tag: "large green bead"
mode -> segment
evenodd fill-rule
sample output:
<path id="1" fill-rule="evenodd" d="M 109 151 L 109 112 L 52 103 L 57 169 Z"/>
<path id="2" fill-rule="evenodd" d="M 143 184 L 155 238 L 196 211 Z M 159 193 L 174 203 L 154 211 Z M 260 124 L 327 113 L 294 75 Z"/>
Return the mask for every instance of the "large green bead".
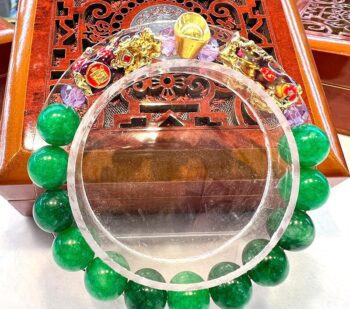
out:
<path id="1" fill-rule="evenodd" d="M 47 143 L 55 146 L 59 146 L 66 145 L 71 143 L 73 139 L 80 122 L 80 118 L 76 111 L 72 108 L 66 106 L 62 104 L 51 104 L 46 107 L 39 115 L 37 122 L 37 127 L 39 132 L 42 137 Z"/>
<path id="2" fill-rule="evenodd" d="M 205 309 L 209 308 L 210 300 L 209 289 L 205 289 L 201 290 L 191 291 L 186 292 L 182 292 L 168 291 L 168 304 L 170 309 L 184 309 L 182 308 L 191 309 Z M 189 271 L 185 271 L 179 273 L 172 278 L 171 283 L 178 284 L 185 284 L 198 283 L 204 280 L 197 274 Z"/>
<path id="3" fill-rule="evenodd" d="M 88 266 L 86 270 L 84 278 L 85 286 L 90 295 L 100 300 L 111 300 L 115 299 L 120 296 L 123 292 L 125 288 L 127 283 L 127 279 L 116 272 L 106 264 L 99 258 L 95 258 Z M 120 255 L 116 255 L 113 259 L 122 266 L 127 265 L 128 267 L 127 261 Z"/>
<path id="4" fill-rule="evenodd" d="M 300 179 L 299 192 L 296 207 L 298 209 L 307 211 L 316 209 L 322 206 L 328 199 L 330 192 L 330 187 L 327 178 L 323 174 L 316 170 L 312 169 L 304 168 L 300 168 Z M 288 201 L 290 196 L 292 183 L 292 178 L 291 173 L 287 172 L 281 179 L 278 186 L 281 197 L 286 201 Z"/>
<path id="5" fill-rule="evenodd" d="M 68 198 L 67 191 L 59 190 L 55 190 L 53 191 L 48 191 L 41 194 L 37 199 L 34 205 L 33 210 L 33 217 L 37 225 L 43 230 L 51 233 L 56 232 L 60 232 L 66 229 L 71 226 L 73 222 L 73 218 Z"/>
<path id="6" fill-rule="evenodd" d="M 220 308 L 229 309 L 239 309 L 248 303 L 252 295 L 252 284 L 247 274 L 245 274 L 233 280 L 210 289 L 210 294 L 213 300 Z M 229 262 L 223 262 L 214 266 L 211 270 L 209 274 L 209 280 L 219 278 L 235 271 L 240 267 L 236 264 Z"/>
<path id="7" fill-rule="evenodd" d="M 279 242 L 279 246 L 286 250 L 296 251 L 304 249 L 311 245 L 315 237 L 315 228 L 313 223 L 310 217 L 304 212 L 296 209 L 286 230 Z M 267 230 L 270 236 L 276 231 L 281 222 L 285 212 L 285 209 L 280 208 L 273 211 L 270 215 L 267 221 Z"/>
<path id="8" fill-rule="evenodd" d="M 33 152 L 30 157 L 28 163 L 27 168 L 29 176 L 35 185 L 47 189 L 55 189 L 61 186 L 66 182 L 67 174 L 68 154 L 62 149 L 58 147 L 54 146 L 45 146 Z"/>
<path id="9" fill-rule="evenodd" d="M 128 309 L 162 309 L 165 307 L 167 299 L 167 292 L 163 290 L 159 290 L 136 283 L 132 281 L 129 281 L 126 287 L 124 295 L 125 295 L 125 302 Z M 153 269 L 145 268 L 147 269 L 141 269 L 135 273 L 150 280 L 161 282 L 165 282 L 165 280 L 160 273 Z"/>
<path id="10" fill-rule="evenodd" d="M 292 132 L 298 149 L 300 165 L 303 167 L 312 167 L 317 165 L 323 162 L 327 157 L 329 153 L 330 149 L 330 143 L 328 138 L 326 134 L 318 127 L 314 125 L 310 124 L 303 124 L 305 125 L 298 126 L 292 129 Z M 291 163 L 291 158 L 290 149 L 287 140 L 284 135 L 279 142 L 279 151 L 280 155 L 287 163 Z"/>
<path id="11" fill-rule="evenodd" d="M 289 272 L 289 265 L 288 260 L 283 250 L 278 246 L 277 246 L 271 250 L 271 251 L 260 263 L 251 270 L 250 270 L 248 274 L 251 279 L 258 284 L 264 286 L 274 286 L 279 284 L 283 282 L 286 278 Z M 263 239 L 254 240 L 247 244 L 243 251 L 242 258 L 244 264 L 248 263 L 252 259 L 261 252 L 268 243 L 268 241 Z"/>
<path id="12" fill-rule="evenodd" d="M 76 271 L 81 270 L 87 267 L 94 257 L 94 253 L 86 242 L 78 228 L 72 227 L 58 234 L 53 243 L 52 251 L 54 259 L 59 266 L 69 271 Z"/>

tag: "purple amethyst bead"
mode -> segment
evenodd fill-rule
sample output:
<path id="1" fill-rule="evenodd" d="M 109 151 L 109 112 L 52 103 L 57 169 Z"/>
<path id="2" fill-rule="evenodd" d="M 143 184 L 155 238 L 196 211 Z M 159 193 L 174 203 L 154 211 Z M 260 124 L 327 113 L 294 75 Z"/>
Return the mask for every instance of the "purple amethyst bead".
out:
<path id="1" fill-rule="evenodd" d="M 63 85 L 61 89 L 61 97 L 65 105 L 69 106 L 73 108 L 78 108 L 82 106 L 85 102 L 86 98 L 83 91 L 79 88 L 74 86 L 68 85 Z"/>
<path id="2" fill-rule="evenodd" d="M 216 39 L 211 39 L 207 45 L 203 47 L 199 54 L 198 55 L 198 59 L 202 61 L 207 61 L 211 62 L 216 60 L 218 56 L 219 52 L 219 47 L 218 43 Z"/>
<path id="3" fill-rule="evenodd" d="M 162 42 L 162 54 L 168 57 L 174 55 L 175 49 L 175 38 L 166 38 L 163 37 L 161 38 Z"/>
<path id="4" fill-rule="evenodd" d="M 305 104 L 300 104 L 296 105 L 294 104 L 285 109 L 284 112 L 283 112 L 291 127 L 293 127 L 298 126 L 303 124 L 307 121 L 309 117 L 309 113 L 307 108 Z"/>
<path id="5" fill-rule="evenodd" d="M 162 54 L 168 57 L 169 56 L 171 56 L 175 54 L 175 41 L 174 30 L 171 28 L 166 28 L 162 30 L 159 33 L 162 44 Z"/>

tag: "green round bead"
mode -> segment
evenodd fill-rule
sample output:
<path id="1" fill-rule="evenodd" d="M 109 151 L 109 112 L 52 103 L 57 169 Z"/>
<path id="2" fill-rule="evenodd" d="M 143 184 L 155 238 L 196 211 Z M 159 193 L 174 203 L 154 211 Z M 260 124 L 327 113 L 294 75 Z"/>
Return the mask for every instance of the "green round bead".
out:
<path id="1" fill-rule="evenodd" d="M 48 191 L 41 194 L 37 199 L 34 205 L 33 210 L 33 217 L 37 225 L 43 230 L 50 233 L 56 232 L 60 232 L 66 229 L 71 226 L 73 222 L 73 218 L 68 198 L 67 191 L 59 190 L 53 191 Z"/>
<path id="2" fill-rule="evenodd" d="M 56 146 L 60 146 L 70 144 L 73 139 L 80 122 L 80 118 L 77 112 L 72 108 L 66 106 L 62 104 L 51 104 L 46 107 L 38 116 L 37 125 L 38 130 L 43 139 L 49 144 Z"/>
<path id="3" fill-rule="evenodd" d="M 317 165 L 323 162 L 327 157 L 329 153 L 330 149 L 330 143 L 328 138 L 326 134 L 318 127 L 314 125 L 310 124 L 303 124 L 305 125 L 298 126 L 292 129 L 292 132 L 298 149 L 300 165 L 303 167 L 312 167 Z M 279 151 L 280 155 L 287 163 L 291 163 L 291 158 L 290 149 L 287 140 L 284 135 L 279 142 Z"/>
<path id="4" fill-rule="evenodd" d="M 296 207 L 297 209 L 307 211 L 316 209 L 322 206 L 327 200 L 329 196 L 330 192 L 330 187 L 327 178 L 323 174 L 316 170 L 312 169 L 304 168 L 300 168 L 300 179 L 299 192 Z M 288 201 L 290 196 L 292 181 L 292 176 L 288 171 L 282 178 L 279 183 L 279 191 L 282 198 L 286 201 Z"/>
<path id="5" fill-rule="evenodd" d="M 303 211 L 295 210 L 290 222 L 285 232 L 281 238 L 279 242 L 279 246 L 286 250 L 297 251 L 306 248 L 311 245 L 315 237 L 315 230 L 314 225 L 310 217 Z M 275 232 L 280 224 L 286 210 L 281 208 L 273 211 L 269 217 L 267 221 L 267 230 L 270 236 Z"/>
<path id="6" fill-rule="evenodd" d="M 94 257 L 94 253 L 86 242 L 78 228 L 72 227 L 58 234 L 53 243 L 52 251 L 54 259 L 59 266 L 69 271 L 76 271 L 81 270 L 87 267 Z"/>
<path id="7" fill-rule="evenodd" d="M 184 309 L 182 308 L 191 309 L 205 309 L 209 308 L 210 300 L 209 289 L 205 289 L 201 290 L 191 291 L 186 292 L 182 292 L 168 291 L 168 304 L 170 309 Z M 178 284 L 185 284 L 198 283 L 204 281 L 201 277 L 195 273 L 189 271 L 185 271 L 179 273 L 172 278 L 171 283 Z"/>
<path id="8" fill-rule="evenodd" d="M 86 270 L 84 278 L 85 286 L 90 295 L 100 300 L 111 300 L 115 299 L 120 296 L 123 292 L 125 288 L 127 283 L 127 279 L 116 272 L 106 264 L 99 258 L 95 258 L 91 264 L 89 264 Z M 116 258 L 112 258 L 118 263 L 122 266 L 124 265 L 128 265 L 124 257 L 119 254 Z M 123 262 L 119 263 L 119 260 Z"/>
<path id="9" fill-rule="evenodd" d="M 245 274 L 233 280 L 210 289 L 210 294 L 213 300 L 220 308 L 229 309 L 239 309 L 244 307 L 249 301 L 252 295 L 252 285 L 251 281 L 248 276 Z M 236 264 L 228 262 L 223 262 L 214 266 L 211 270 L 209 274 L 209 280 L 219 278 L 235 271 L 240 267 Z"/>
<path id="10" fill-rule="evenodd" d="M 58 147 L 54 146 L 46 146 L 39 149 L 32 153 L 29 159 L 27 167 L 28 172 L 29 176 L 35 185 L 49 190 L 58 188 L 66 182 L 67 174 L 68 154 L 62 149 Z"/>
<path id="11" fill-rule="evenodd" d="M 267 286 L 274 286 L 279 284 L 283 282 L 286 278 L 289 272 L 289 267 L 288 260 L 284 252 L 280 247 L 276 246 L 263 260 L 248 273 L 250 278 L 255 282 L 260 285 Z M 263 239 L 254 240 L 247 244 L 243 251 L 242 258 L 244 264 L 248 263 L 252 259 L 261 252 L 268 243 L 268 241 Z"/>
<path id="12" fill-rule="evenodd" d="M 160 290 L 141 285 L 132 281 L 129 281 L 126 287 L 124 295 L 126 305 L 128 309 L 162 309 L 165 307 L 167 299 L 167 292 L 163 290 Z M 160 273 L 155 270 L 146 268 L 138 271 L 135 273 L 138 275 L 154 281 L 165 282 L 165 280 Z"/>

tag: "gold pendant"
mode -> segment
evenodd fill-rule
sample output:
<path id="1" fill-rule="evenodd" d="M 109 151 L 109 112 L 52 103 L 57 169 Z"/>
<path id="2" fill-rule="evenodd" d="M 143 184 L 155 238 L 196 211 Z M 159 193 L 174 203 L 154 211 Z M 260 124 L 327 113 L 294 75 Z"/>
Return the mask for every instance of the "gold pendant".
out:
<path id="1" fill-rule="evenodd" d="M 180 57 L 188 59 L 192 59 L 196 57 L 202 48 L 210 41 L 211 35 L 209 27 L 205 19 L 200 15 L 196 13 L 189 12 L 181 15 L 177 20 L 174 27 L 175 36 L 177 53 Z"/>
<path id="2" fill-rule="evenodd" d="M 153 33 L 150 29 L 146 28 L 140 33 L 120 43 L 114 53 L 115 57 L 112 61 L 111 66 L 116 69 L 120 68 L 124 68 L 126 74 L 131 72 L 145 65 L 151 64 L 152 60 L 160 56 L 161 50 L 161 42 Z"/>

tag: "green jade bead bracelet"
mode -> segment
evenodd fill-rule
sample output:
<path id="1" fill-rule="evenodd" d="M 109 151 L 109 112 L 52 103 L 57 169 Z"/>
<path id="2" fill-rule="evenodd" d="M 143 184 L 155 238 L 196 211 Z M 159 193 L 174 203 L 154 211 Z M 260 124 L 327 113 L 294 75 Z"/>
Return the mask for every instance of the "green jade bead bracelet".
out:
<path id="1" fill-rule="evenodd" d="M 84 281 L 87 292 L 93 297 L 100 300 L 113 300 L 124 294 L 125 304 L 128 309 L 163 309 L 167 303 L 170 309 L 207 309 L 210 305 L 210 297 L 219 308 L 236 309 L 244 307 L 249 301 L 252 295 L 252 281 L 263 286 L 274 286 L 284 281 L 289 271 L 289 265 L 285 251 L 296 251 L 307 248 L 313 242 L 315 235 L 315 227 L 307 211 L 319 208 L 326 202 L 330 191 L 327 179 L 314 168 L 325 160 L 330 150 L 329 140 L 322 130 L 311 124 L 302 124 L 291 129 L 297 146 L 301 168 L 299 192 L 295 211 L 285 232 L 279 242 L 261 262 L 245 274 L 231 281 L 209 289 L 182 292 L 158 290 L 126 279 L 111 268 L 95 255 L 74 223 L 66 191 L 61 188 L 66 183 L 68 154 L 60 147 L 71 143 L 80 122 L 80 117 L 74 108 L 61 104 L 55 103 L 49 105 L 40 113 L 37 124 L 38 131 L 44 141 L 50 144 L 33 152 L 28 161 L 28 172 L 33 183 L 47 190 L 36 201 L 33 208 L 33 214 L 36 224 L 45 231 L 56 234 L 52 248 L 53 258 L 60 267 L 69 271 L 85 270 Z M 262 251 L 269 242 L 265 239 L 255 239 L 248 243 L 243 250 L 242 261 L 245 265 Z M 240 267 L 234 263 L 225 260 L 210 269 L 208 279 L 212 280 L 231 273 Z M 202 282 L 203 278 L 192 271 L 181 271 L 170 280 L 173 284 L 188 284 Z M 276 231 L 284 215 L 284 209 L 277 208 L 271 213 L 266 223 L 266 230 L 270 236 Z M 291 173 L 286 173 L 277 185 L 282 199 L 287 201 L 291 193 L 292 179 Z M 135 272 L 139 276 L 158 282 L 165 282 L 164 278 L 156 269 L 144 268 Z M 282 137 L 278 145 L 279 155 L 288 164 L 292 162 L 286 137 Z M 110 253 L 112 259 L 127 270 L 131 269 L 124 257 L 117 253 Z"/>
<path id="2" fill-rule="evenodd" d="M 299 195 L 296 208 L 288 227 L 277 245 L 264 260 L 246 274 L 229 282 L 216 287 L 205 290 L 186 292 L 178 292 L 158 290 L 130 281 L 117 273 L 98 258 L 94 258 L 94 254 L 82 236 L 78 228 L 72 226 L 73 220 L 66 191 L 57 188 L 64 183 L 62 166 L 66 168 L 67 156 L 64 150 L 55 146 L 46 146 L 33 153 L 29 160 L 28 170 L 33 182 L 42 187 L 52 189 L 43 193 L 34 204 L 33 215 L 36 223 L 43 231 L 58 233 L 53 244 L 53 256 L 56 263 L 64 269 L 71 271 L 85 270 L 85 286 L 90 295 L 100 300 L 114 300 L 124 292 L 125 301 L 127 308 L 164 308 L 167 302 L 170 309 L 190 308 L 209 308 L 209 297 L 221 308 L 242 308 L 250 300 L 252 293 L 252 285 L 251 280 L 260 285 L 267 286 L 274 286 L 284 281 L 287 276 L 289 269 L 288 261 L 284 250 L 295 251 L 304 249 L 311 245 L 315 236 L 315 228 L 313 222 L 306 212 L 320 207 L 326 202 L 330 191 L 328 181 L 321 173 L 310 166 L 301 168 Z M 314 162 L 320 163 L 326 158 L 329 151 L 329 144 L 325 146 L 327 139 L 325 134 L 312 124 L 306 124 L 292 129 L 293 134 L 297 133 L 298 139 L 307 141 L 314 145 L 322 142 L 322 148 L 314 147 L 320 151 L 313 151 Z M 244 249 L 242 259 L 246 263 L 257 255 L 266 245 L 268 241 L 263 239 L 258 239 L 250 242 Z M 213 267 L 209 275 L 209 279 L 214 279 L 234 271 L 240 266 L 229 262 L 221 262 Z M 284 209 L 275 209 L 268 218 L 266 229 L 271 236 L 279 225 L 284 214 Z M 192 272 L 181 272 L 172 279 L 172 283 L 188 284 L 204 281 L 200 276 Z M 280 181 L 279 186 L 282 198 L 288 200 L 291 186 L 291 175 L 287 173 Z M 166 282 L 161 274 L 153 269 L 140 269 L 136 274 L 155 281 Z M 67 109 L 71 109 L 68 114 L 76 113 L 72 108 L 63 106 L 57 110 L 57 104 L 47 106 L 42 113 L 50 115 L 48 110 L 55 109 L 55 118 L 58 110 L 65 114 Z M 117 262 L 125 268 L 129 268 L 127 261 L 121 256 L 115 253 Z M 51 125 L 50 118 L 44 117 L 41 123 L 41 132 L 45 132 L 45 127 Z M 297 143 L 301 162 L 310 162 L 307 158 L 307 154 L 299 150 L 302 145 Z M 282 137 L 279 149 L 282 157 L 289 160 L 284 151 L 285 140 Z M 49 186 L 47 181 L 43 181 L 47 176 L 56 174 L 57 178 L 51 179 Z M 57 131 L 64 135 L 66 130 L 63 128 Z M 75 117 L 71 117 L 71 121 L 75 122 Z M 65 127 L 70 131 L 71 125 Z M 43 135 L 44 141 L 47 136 Z"/>

